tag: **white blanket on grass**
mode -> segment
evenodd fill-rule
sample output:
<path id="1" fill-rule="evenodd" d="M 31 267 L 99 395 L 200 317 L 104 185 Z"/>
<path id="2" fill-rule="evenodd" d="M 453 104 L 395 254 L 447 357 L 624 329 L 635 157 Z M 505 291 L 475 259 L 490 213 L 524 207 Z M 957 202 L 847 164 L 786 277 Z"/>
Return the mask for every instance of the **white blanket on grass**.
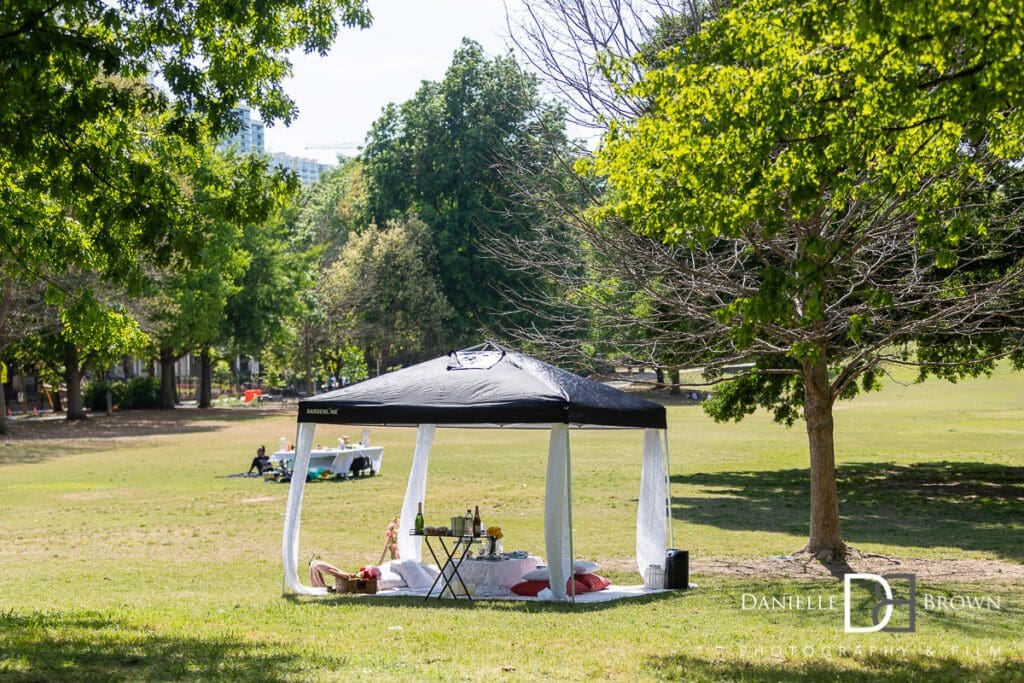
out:
<path id="1" fill-rule="evenodd" d="M 603 590 L 577 595 L 576 602 L 582 604 L 608 602 L 623 599 L 640 597 L 671 592 L 666 589 L 648 589 L 641 585 L 633 586 L 622 586 L 612 585 Z M 426 595 L 427 589 L 414 590 L 407 588 L 382 591 L 371 597 L 422 597 Z M 512 594 L 499 596 L 473 596 L 473 599 L 544 602 L 545 600 L 539 597 Z"/>

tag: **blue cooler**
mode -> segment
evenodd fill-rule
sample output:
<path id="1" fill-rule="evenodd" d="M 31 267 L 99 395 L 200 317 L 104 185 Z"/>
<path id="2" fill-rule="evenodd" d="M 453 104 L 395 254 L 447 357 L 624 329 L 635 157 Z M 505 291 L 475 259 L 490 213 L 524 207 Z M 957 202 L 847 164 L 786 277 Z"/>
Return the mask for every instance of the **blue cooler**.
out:
<path id="1" fill-rule="evenodd" d="M 688 551 L 676 549 L 668 549 L 666 554 L 665 571 L 665 589 L 688 589 L 689 585 Z"/>

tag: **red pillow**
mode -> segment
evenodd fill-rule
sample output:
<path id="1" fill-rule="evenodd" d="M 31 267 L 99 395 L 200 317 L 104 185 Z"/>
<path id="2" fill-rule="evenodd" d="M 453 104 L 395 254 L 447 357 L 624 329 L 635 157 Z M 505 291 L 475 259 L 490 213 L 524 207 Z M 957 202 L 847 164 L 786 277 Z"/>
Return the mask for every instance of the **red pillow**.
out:
<path id="1" fill-rule="evenodd" d="M 582 584 L 585 588 L 584 592 L 593 592 L 603 590 L 608 587 L 611 583 L 608 579 L 596 574 L 586 574 L 584 575 L 576 575 L 575 578 L 577 585 Z M 581 591 L 577 589 L 578 594 Z"/>
<path id="2" fill-rule="evenodd" d="M 510 590 L 514 593 L 521 596 L 527 596 L 536 597 L 539 592 L 549 587 L 549 583 L 546 581 L 524 581 L 512 586 Z"/>
<path id="3" fill-rule="evenodd" d="M 549 587 L 549 582 L 545 581 L 523 581 L 511 587 L 511 591 L 518 595 L 536 597 L 539 592 Z M 577 575 L 575 582 L 575 592 L 577 595 L 589 592 L 595 589 L 589 588 L 587 584 L 581 581 L 582 577 Z M 565 587 L 568 594 L 572 594 L 572 587 L 568 580 Z M 606 587 L 610 583 L 603 579 L 600 579 L 606 583 L 601 587 Z"/>

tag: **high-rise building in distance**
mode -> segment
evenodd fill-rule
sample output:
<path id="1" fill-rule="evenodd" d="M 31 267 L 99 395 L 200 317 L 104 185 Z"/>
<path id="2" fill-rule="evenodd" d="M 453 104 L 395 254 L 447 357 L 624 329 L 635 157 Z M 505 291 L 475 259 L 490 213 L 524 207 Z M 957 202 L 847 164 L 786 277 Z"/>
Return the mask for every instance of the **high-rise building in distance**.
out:
<path id="1" fill-rule="evenodd" d="M 282 153 L 276 152 L 271 155 L 269 166 L 274 167 L 279 167 L 292 170 L 297 174 L 302 185 L 307 186 L 319 181 L 321 175 L 334 168 L 330 165 L 320 163 L 315 159 L 298 157 Z"/>
<path id="2" fill-rule="evenodd" d="M 264 145 L 264 123 L 252 118 L 251 110 L 246 106 L 242 105 L 233 109 L 240 121 L 240 127 L 237 132 L 222 141 L 218 146 L 221 150 L 233 149 L 240 154 L 252 153 L 257 154 L 263 154 L 265 150 Z"/>
<path id="3" fill-rule="evenodd" d="M 265 153 L 264 134 L 264 123 L 253 118 L 251 110 L 243 105 L 234 109 L 240 123 L 240 128 L 236 133 L 222 141 L 218 146 L 222 150 L 232 149 L 239 154 L 256 154 L 261 155 Z M 317 182 L 322 174 L 327 172 L 333 166 L 319 163 L 316 159 L 299 157 L 275 151 L 268 161 L 268 168 L 272 169 L 278 167 L 293 170 L 297 175 L 302 185 L 307 186 Z"/>

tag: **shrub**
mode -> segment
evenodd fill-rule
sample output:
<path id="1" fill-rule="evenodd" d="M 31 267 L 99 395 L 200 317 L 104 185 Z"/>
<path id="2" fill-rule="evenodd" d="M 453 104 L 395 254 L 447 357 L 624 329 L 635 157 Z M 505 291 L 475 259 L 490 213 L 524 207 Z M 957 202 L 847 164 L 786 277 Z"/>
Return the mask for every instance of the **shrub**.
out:
<path id="1" fill-rule="evenodd" d="M 114 392 L 114 403 L 117 403 L 117 394 L 113 384 L 108 379 L 96 379 L 87 384 L 83 392 L 83 402 L 85 406 L 93 411 L 106 411 L 106 393 L 109 389 Z"/>
<path id="2" fill-rule="evenodd" d="M 138 409 L 154 409 L 160 407 L 161 399 L 161 388 L 160 381 L 156 378 L 143 376 L 134 378 L 126 382 L 116 382 L 112 383 L 104 379 L 91 381 L 86 388 L 83 396 L 85 405 L 94 411 L 106 411 L 106 393 L 109 388 L 113 395 L 113 403 L 123 410 Z"/>
<path id="3" fill-rule="evenodd" d="M 153 377 L 144 376 L 134 378 L 123 384 L 120 395 L 115 394 L 120 409 L 152 409 L 159 408 L 161 404 L 161 385 L 159 379 Z"/>

